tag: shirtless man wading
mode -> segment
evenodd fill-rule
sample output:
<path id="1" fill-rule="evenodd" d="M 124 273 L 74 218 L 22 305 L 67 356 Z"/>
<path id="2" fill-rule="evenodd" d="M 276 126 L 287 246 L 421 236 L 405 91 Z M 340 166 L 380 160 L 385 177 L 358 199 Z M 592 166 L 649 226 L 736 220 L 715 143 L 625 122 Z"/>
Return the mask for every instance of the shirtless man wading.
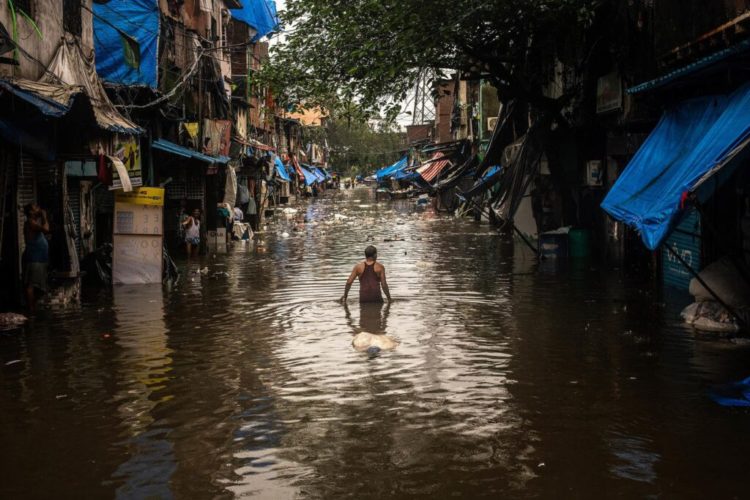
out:
<path id="1" fill-rule="evenodd" d="M 359 277 L 360 285 L 360 303 L 369 302 L 384 302 L 380 291 L 381 287 L 387 298 L 388 302 L 392 302 L 387 283 L 384 266 L 377 262 L 377 249 L 373 246 L 368 246 L 365 250 L 365 261 L 361 262 L 354 266 L 352 272 L 347 281 L 344 294 L 340 300 L 344 304 L 346 301 L 351 287 L 355 279 Z"/>

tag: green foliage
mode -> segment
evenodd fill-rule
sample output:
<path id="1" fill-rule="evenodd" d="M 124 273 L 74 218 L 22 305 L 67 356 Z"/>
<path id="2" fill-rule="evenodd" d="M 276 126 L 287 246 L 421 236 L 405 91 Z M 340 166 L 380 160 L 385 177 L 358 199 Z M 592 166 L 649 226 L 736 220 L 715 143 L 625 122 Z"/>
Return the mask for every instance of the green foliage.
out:
<path id="1" fill-rule="evenodd" d="M 14 44 L 18 44 L 18 14 L 20 14 L 24 19 L 33 29 L 40 40 L 43 39 L 42 34 L 34 20 L 24 10 L 17 8 L 12 0 L 7 0 L 7 4 L 11 15 L 12 31 L 12 36 Z M 14 49 L 14 59 L 18 60 L 18 49 Z"/>
<path id="2" fill-rule="evenodd" d="M 274 47 L 270 63 L 263 70 L 261 78 L 288 102 L 330 106 L 334 103 L 356 101 L 364 112 L 396 117 L 394 110 L 407 95 L 421 71 L 429 69 L 441 77 L 446 70 L 458 70 L 488 77 L 508 97 L 515 97 L 540 106 L 550 105 L 541 92 L 549 68 L 556 58 L 564 61 L 580 59 L 597 7 L 602 0 L 288 0 L 283 20 L 288 29 L 285 41 Z"/>
<path id="3" fill-rule="evenodd" d="M 323 127 L 305 127 L 303 134 L 303 143 L 328 144 L 329 152 L 329 163 L 334 170 L 344 175 L 369 174 L 377 169 L 395 162 L 401 157 L 406 148 L 404 135 L 394 128 L 387 125 L 374 126 L 365 119 L 363 115 L 348 114 L 341 112 L 336 112 L 327 119 Z"/>

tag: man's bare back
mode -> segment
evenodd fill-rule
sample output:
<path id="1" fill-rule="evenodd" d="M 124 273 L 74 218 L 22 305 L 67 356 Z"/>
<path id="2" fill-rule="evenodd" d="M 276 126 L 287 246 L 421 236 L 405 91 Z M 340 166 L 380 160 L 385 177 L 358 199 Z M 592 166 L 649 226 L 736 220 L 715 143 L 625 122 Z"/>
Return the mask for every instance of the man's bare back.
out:
<path id="1" fill-rule="evenodd" d="M 366 259 L 355 265 L 347 281 L 344 294 L 340 301 L 344 302 L 347 300 L 349 291 L 355 279 L 359 279 L 360 283 L 360 302 L 382 302 L 383 300 L 380 291 L 382 289 L 390 303 L 391 298 L 386 278 L 385 269 L 383 265 L 377 262 L 377 253 L 375 247 L 370 246 L 365 251 Z"/>

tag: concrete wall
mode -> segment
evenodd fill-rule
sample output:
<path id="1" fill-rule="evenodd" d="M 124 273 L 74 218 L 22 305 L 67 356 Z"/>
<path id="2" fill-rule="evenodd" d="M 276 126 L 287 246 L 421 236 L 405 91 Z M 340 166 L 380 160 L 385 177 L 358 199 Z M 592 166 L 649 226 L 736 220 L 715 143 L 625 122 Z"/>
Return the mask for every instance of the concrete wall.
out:
<path id="1" fill-rule="evenodd" d="M 0 76 L 11 76 L 35 80 L 39 79 L 54 55 L 64 35 L 63 22 L 63 0 L 30 0 L 32 7 L 32 15 L 43 37 L 41 41 L 33 28 L 22 16 L 18 15 L 18 43 L 23 49 L 40 62 L 37 62 L 19 53 L 19 66 L 0 65 Z M 93 55 L 93 43 L 92 16 L 91 11 L 81 8 L 82 28 L 81 43 L 84 53 Z M 2 0 L 0 7 L 0 21 L 12 35 L 12 22 L 10 10 L 7 5 L 6 0 Z M 92 0 L 81 0 L 81 4 L 91 9 Z"/>

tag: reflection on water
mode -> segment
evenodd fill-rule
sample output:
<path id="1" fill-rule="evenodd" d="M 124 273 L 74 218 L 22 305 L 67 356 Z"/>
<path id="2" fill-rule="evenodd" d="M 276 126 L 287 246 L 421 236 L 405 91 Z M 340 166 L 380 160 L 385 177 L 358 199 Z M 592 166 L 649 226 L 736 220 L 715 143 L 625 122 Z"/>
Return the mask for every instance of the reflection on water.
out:
<path id="1" fill-rule="evenodd" d="M 183 281 L 169 293 L 158 287 L 115 287 L 112 293 L 88 294 L 80 307 L 45 312 L 20 331 L 0 333 L 0 436 L 3 497 L 54 497 L 69 491 L 80 497 L 163 497 L 196 498 L 254 495 L 263 498 L 411 497 L 599 497 L 605 496 L 744 497 L 747 413 L 717 407 L 705 396 L 708 386 L 748 376 L 749 349 L 718 341 L 701 341 L 677 323 L 678 302 L 660 300 L 592 262 L 539 268 L 529 251 L 502 239 L 486 226 L 416 210 L 410 201 L 376 203 L 368 190 L 361 189 L 314 201 L 297 214 L 277 221 L 253 244 L 238 244 L 228 253 L 183 264 Z M 377 246 L 395 301 L 392 305 L 337 303 L 349 271 L 369 243 Z M 361 333 L 398 339 L 398 348 L 366 357 L 352 347 L 352 338 Z"/>

